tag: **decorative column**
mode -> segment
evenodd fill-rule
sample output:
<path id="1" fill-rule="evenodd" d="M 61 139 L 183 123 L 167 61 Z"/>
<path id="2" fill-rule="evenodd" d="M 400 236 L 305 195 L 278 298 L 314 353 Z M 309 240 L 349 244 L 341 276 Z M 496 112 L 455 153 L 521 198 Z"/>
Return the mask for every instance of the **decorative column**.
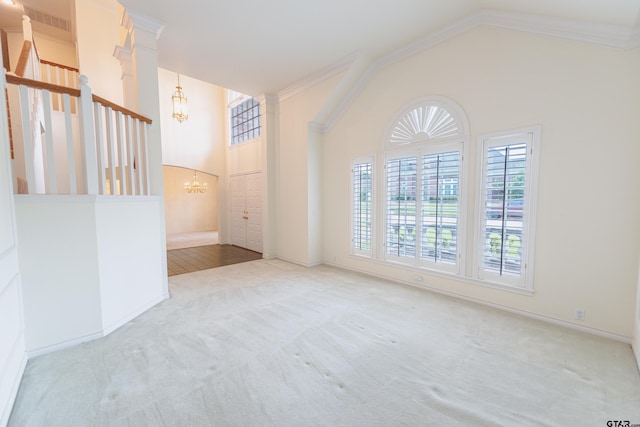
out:
<path id="1" fill-rule="evenodd" d="M 121 25 L 128 30 L 130 45 L 132 82 L 135 95 L 134 110 L 151 119 L 152 123 L 147 132 L 148 155 L 151 190 L 152 195 L 163 195 L 162 156 L 158 81 L 157 40 L 164 26 L 161 22 L 136 12 L 129 11 L 124 9 Z"/>
<path id="2" fill-rule="evenodd" d="M 158 232 L 161 240 L 160 247 L 163 273 L 163 291 L 168 297 L 168 286 L 166 252 L 166 234 L 164 200 L 163 163 L 162 156 L 158 74 L 157 41 L 164 26 L 162 22 L 150 17 L 125 9 L 122 17 L 121 24 L 128 32 L 125 42 L 130 49 L 131 65 L 131 80 L 122 80 L 126 83 L 125 92 L 130 89 L 134 94 L 134 99 L 130 101 L 134 110 L 151 119 L 153 123 L 148 127 L 146 140 L 147 148 L 150 190 L 152 195 L 160 196 L 161 200 L 159 213 L 161 228 Z M 125 59 L 124 63 L 126 67 L 126 55 L 122 55 Z"/>
<path id="3" fill-rule="evenodd" d="M 277 257 L 277 183 L 277 155 L 279 136 L 278 121 L 279 123 L 279 100 L 277 95 L 262 95 L 257 98 L 260 104 L 261 118 L 262 160 L 262 167 L 263 181 L 262 188 L 262 208 L 263 216 L 262 220 L 263 244 L 263 257 L 267 259 Z"/>
<path id="4" fill-rule="evenodd" d="M 116 46 L 113 53 L 114 57 L 120 61 L 122 72 L 121 76 L 123 91 L 123 99 L 125 107 L 133 111 L 137 110 L 136 90 L 134 78 L 132 57 L 129 37 L 127 37 L 123 46 Z"/>

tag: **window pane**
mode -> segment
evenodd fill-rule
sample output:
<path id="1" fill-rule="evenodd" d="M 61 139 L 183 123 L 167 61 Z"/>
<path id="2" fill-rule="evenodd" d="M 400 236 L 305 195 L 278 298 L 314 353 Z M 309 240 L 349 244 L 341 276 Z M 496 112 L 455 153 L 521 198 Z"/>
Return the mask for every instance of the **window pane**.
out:
<path id="1" fill-rule="evenodd" d="M 523 220 L 525 189 L 525 180 L 527 147 L 525 143 L 489 147 L 487 153 L 485 186 L 484 191 L 485 207 L 483 261 L 485 270 L 492 271 L 501 275 L 510 274 L 519 276 L 522 272 Z"/>
<path id="2" fill-rule="evenodd" d="M 231 109 L 231 144 L 239 143 L 260 136 L 260 111 L 259 104 L 255 98 L 250 98 Z"/>
<path id="3" fill-rule="evenodd" d="M 387 216 L 386 245 L 388 254 L 407 257 L 416 257 L 416 223 L 417 157 L 407 157 L 407 158 L 388 160 L 387 165 Z"/>
<path id="4" fill-rule="evenodd" d="M 371 251 L 372 225 L 372 163 L 367 162 L 354 165 L 353 172 L 353 227 L 352 234 L 353 248 L 362 251 Z"/>
<path id="5" fill-rule="evenodd" d="M 422 185 L 421 258 L 431 260 L 435 262 L 443 262 L 455 264 L 457 260 L 458 203 L 458 187 L 460 175 L 460 152 L 455 152 L 426 155 L 423 158 Z"/>

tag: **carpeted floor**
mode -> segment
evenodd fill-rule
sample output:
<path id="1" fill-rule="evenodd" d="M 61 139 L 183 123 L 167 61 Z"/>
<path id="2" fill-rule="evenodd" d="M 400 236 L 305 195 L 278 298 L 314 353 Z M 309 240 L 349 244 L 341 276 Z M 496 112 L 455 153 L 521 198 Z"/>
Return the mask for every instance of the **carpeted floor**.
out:
<path id="1" fill-rule="evenodd" d="M 170 277 L 171 298 L 105 338 L 29 361 L 9 426 L 484 426 L 606 426 L 608 420 L 626 420 L 640 424 L 640 379 L 630 346 L 397 284 L 325 266 L 307 269 L 280 261 L 262 260 Z"/>

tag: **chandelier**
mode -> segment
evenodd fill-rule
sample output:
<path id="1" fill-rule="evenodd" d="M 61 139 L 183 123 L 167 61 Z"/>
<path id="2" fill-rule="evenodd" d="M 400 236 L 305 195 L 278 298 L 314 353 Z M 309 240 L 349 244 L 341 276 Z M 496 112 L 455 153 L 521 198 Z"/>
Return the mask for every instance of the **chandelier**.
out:
<path id="1" fill-rule="evenodd" d="M 177 90 L 173 93 L 172 98 L 172 106 L 173 110 L 172 115 L 175 118 L 181 123 L 188 119 L 187 98 L 182 91 L 179 78 L 179 72 L 178 74 L 178 84 L 176 87 Z"/>
<path id="2" fill-rule="evenodd" d="M 204 193 L 207 189 L 208 187 L 206 181 L 202 184 L 199 183 L 195 170 L 194 171 L 193 180 L 190 182 L 185 182 L 184 185 L 185 190 L 189 193 L 193 193 L 195 194 L 200 193 Z"/>

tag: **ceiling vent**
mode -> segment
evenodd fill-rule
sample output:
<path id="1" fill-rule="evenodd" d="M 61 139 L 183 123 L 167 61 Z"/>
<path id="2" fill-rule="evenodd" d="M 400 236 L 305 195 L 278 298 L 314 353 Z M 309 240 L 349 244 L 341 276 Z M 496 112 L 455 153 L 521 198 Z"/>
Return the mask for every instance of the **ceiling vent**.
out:
<path id="1" fill-rule="evenodd" d="M 57 17 L 25 6 L 24 9 L 26 15 L 33 21 L 57 28 L 66 32 L 71 32 L 71 26 L 69 21 L 62 18 Z"/>

